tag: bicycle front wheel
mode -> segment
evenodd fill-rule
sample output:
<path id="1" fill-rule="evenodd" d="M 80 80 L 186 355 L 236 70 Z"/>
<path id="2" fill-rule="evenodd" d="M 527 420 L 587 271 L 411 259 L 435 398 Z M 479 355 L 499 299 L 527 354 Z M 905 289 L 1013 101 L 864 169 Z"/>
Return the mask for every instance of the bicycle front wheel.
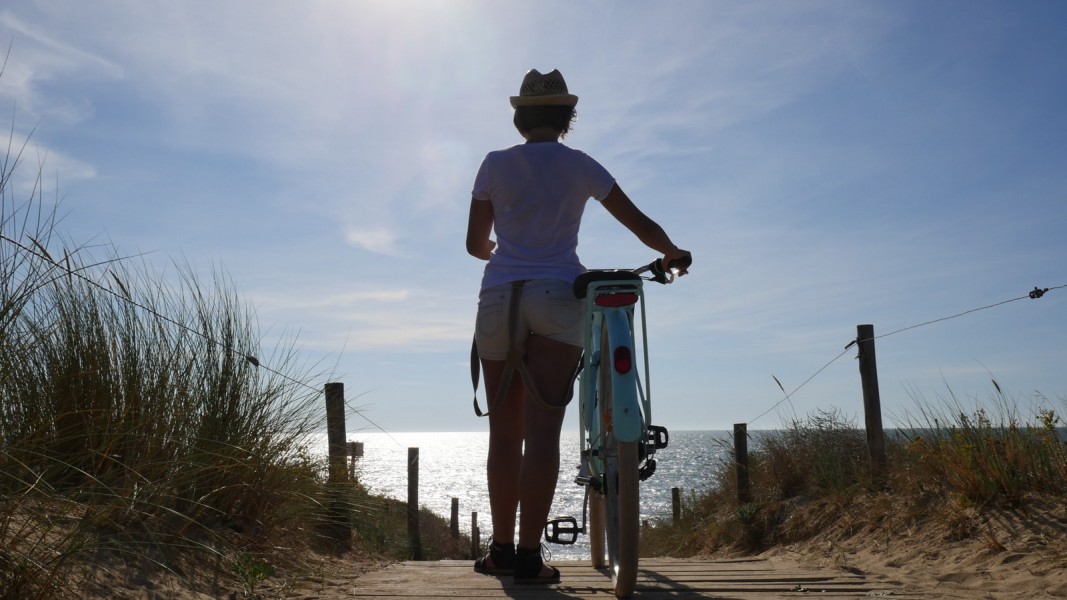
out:
<path id="1" fill-rule="evenodd" d="M 588 498 L 589 506 L 589 537 L 592 567 L 596 569 L 604 568 L 607 564 L 606 560 L 605 539 L 605 497 L 603 493 L 596 491 L 591 491 Z"/>

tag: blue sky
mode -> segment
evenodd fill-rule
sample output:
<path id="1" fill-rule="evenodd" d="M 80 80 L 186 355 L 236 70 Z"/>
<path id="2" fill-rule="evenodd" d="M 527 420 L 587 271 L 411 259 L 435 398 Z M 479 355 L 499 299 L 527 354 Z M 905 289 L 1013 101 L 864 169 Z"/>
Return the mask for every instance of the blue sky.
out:
<path id="1" fill-rule="evenodd" d="M 774 378 L 791 392 L 842 352 L 863 322 L 882 334 L 1067 283 L 1067 118 L 1066 5 L 1061 2 L 864 2 L 352 1 L 54 1 L 15 1 L 0 8 L 0 42 L 12 48 L 0 85 L 0 114 L 11 115 L 16 143 L 32 134 L 21 195 L 36 164 L 44 165 L 45 198 L 62 197 L 60 229 L 73 246 L 110 241 L 124 254 L 147 253 L 147 261 L 165 277 L 175 260 L 189 263 L 208 280 L 220 268 L 255 311 L 266 348 L 294 336 L 301 360 L 346 385 L 346 396 L 386 431 L 486 429 L 470 410 L 469 346 L 482 263 L 465 255 L 463 240 L 473 177 L 485 152 L 517 143 L 508 102 L 528 68 L 561 69 L 579 100 L 576 129 L 566 142 L 600 159 L 631 197 L 696 258 L 691 274 L 673 286 L 647 290 L 656 421 L 672 429 L 724 429 L 742 421 L 759 430 L 832 407 L 862 423 L 862 398 L 854 349 L 850 350 L 785 400 Z M 1067 393 L 1067 290 L 1055 290 L 1038 300 L 1025 299 L 877 340 L 877 356 L 885 419 L 891 425 L 916 412 L 916 396 L 934 404 L 954 393 L 966 405 L 994 400 L 993 377 L 1024 416 L 1043 400 L 1063 412 Z M 638 266 L 654 256 L 594 203 L 588 208 L 578 252 L 589 267 Z M 349 430 L 371 427 L 350 414 Z"/>

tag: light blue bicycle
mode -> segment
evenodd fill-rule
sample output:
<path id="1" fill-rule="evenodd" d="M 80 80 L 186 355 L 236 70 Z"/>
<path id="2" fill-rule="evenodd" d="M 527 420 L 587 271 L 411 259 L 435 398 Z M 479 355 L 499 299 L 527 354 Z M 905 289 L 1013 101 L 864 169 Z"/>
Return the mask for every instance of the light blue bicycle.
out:
<path id="1" fill-rule="evenodd" d="M 593 568 L 609 567 L 616 597 L 630 596 L 636 583 L 640 522 L 639 483 L 652 475 L 656 469 L 655 452 L 668 446 L 669 436 L 666 429 L 652 424 L 643 282 L 673 283 L 675 269 L 688 267 L 689 261 L 671 264 L 667 270 L 658 261 L 634 270 L 595 270 L 582 274 L 574 283 L 575 296 L 585 301 L 584 350 L 579 380 L 581 460 L 576 483 L 585 488 L 581 527 L 576 517 L 559 517 L 546 523 L 545 540 L 559 544 L 574 544 L 579 533 L 589 534 Z M 641 365 L 636 363 L 635 308 L 640 305 Z"/>

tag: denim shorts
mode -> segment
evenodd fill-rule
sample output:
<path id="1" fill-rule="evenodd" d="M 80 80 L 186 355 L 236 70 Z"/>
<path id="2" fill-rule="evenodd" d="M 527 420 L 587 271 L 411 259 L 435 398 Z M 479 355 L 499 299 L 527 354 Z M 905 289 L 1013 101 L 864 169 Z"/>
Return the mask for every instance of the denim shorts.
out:
<path id="1" fill-rule="evenodd" d="M 523 345 L 531 333 L 578 347 L 583 346 L 584 336 L 582 328 L 583 316 L 583 302 L 574 297 L 571 283 L 553 279 L 530 280 L 523 285 L 516 324 L 516 344 Z M 508 311 L 513 288 L 510 283 L 482 290 L 479 299 L 476 326 L 476 339 L 479 356 L 487 360 L 505 360 L 511 341 L 508 328 Z"/>

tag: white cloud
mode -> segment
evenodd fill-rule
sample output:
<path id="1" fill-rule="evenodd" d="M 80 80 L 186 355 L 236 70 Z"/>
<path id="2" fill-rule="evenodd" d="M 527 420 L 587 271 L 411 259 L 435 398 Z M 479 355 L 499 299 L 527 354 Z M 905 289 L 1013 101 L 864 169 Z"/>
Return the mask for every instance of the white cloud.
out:
<path id="1" fill-rule="evenodd" d="M 96 168 L 92 165 L 52 148 L 38 144 L 27 134 L 22 137 L 16 133 L 10 149 L 8 169 L 11 175 L 9 191 L 19 198 L 27 199 L 32 196 L 49 203 L 63 196 L 63 182 L 67 182 L 93 179 L 97 177 Z M 24 140 L 21 146 L 15 145 L 19 139 Z"/>
<path id="2" fill-rule="evenodd" d="M 323 307 L 313 313 L 270 313 L 272 322 L 289 316 L 302 327 L 299 337 L 300 346 L 317 352 L 355 354 L 382 350 L 405 352 L 448 352 L 469 345 L 473 333 L 472 324 L 473 314 L 460 314 L 449 311 L 424 307 L 417 309 L 410 303 L 397 303 L 390 306 L 367 305 L 356 308 L 337 308 Z"/>
<path id="3" fill-rule="evenodd" d="M 321 309 L 344 309 L 349 307 L 367 304 L 391 304 L 405 301 L 411 297 L 411 291 L 405 289 L 379 288 L 377 289 L 362 289 L 337 292 L 318 290 L 300 290 L 290 293 L 273 290 L 263 290 L 252 292 L 256 307 L 262 312 L 272 312 L 289 311 L 298 312 Z"/>
<path id="4" fill-rule="evenodd" d="M 384 229 L 350 229 L 345 230 L 344 236 L 346 243 L 352 246 L 366 250 L 373 253 L 388 256 L 399 256 L 399 250 L 396 245 L 397 237 L 394 232 Z"/>
<path id="5" fill-rule="evenodd" d="M 438 289 L 389 283 L 379 284 L 341 284 L 339 289 L 310 288 L 281 291 L 275 288 L 252 292 L 249 296 L 261 321 L 273 323 L 287 323 L 301 330 L 300 343 L 317 351 L 336 352 L 344 348 L 349 352 L 372 351 L 376 349 L 423 351 L 435 352 L 455 348 L 458 342 L 469 341 L 472 334 L 475 294 L 474 290 L 447 292 Z"/>
<path id="6" fill-rule="evenodd" d="M 114 80 L 125 76 L 122 67 L 98 53 L 64 41 L 59 36 L 50 34 L 42 27 L 17 16 L 10 11 L 1 11 L 0 16 L 0 31 L 6 31 L 10 38 L 0 40 L 9 43 L 11 48 L 0 82 L 0 95 L 13 98 L 19 110 L 28 112 L 35 120 L 54 120 L 65 123 L 78 123 L 91 114 L 92 108 L 85 98 L 70 98 L 41 89 L 64 80 L 84 81 L 99 78 Z"/>

